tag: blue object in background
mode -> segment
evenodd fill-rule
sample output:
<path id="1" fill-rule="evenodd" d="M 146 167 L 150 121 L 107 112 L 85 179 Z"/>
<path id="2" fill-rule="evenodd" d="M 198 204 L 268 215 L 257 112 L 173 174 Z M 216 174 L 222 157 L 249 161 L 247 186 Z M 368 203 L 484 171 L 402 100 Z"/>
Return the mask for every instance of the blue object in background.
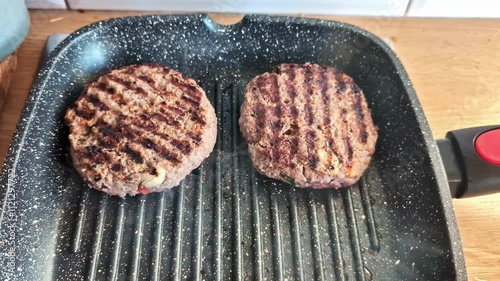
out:
<path id="1" fill-rule="evenodd" d="M 0 0 L 0 61 L 2 61 L 16 50 L 23 41 L 27 35 L 29 30 L 30 22 L 29 14 L 24 2 L 24 0 Z"/>

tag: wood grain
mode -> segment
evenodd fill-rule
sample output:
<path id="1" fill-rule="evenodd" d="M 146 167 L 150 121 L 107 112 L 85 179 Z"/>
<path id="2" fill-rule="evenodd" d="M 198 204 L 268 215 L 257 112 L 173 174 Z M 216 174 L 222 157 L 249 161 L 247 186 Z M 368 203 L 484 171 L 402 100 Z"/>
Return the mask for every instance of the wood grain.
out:
<path id="1" fill-rule="evenodd" d="M 442 137 L 448 130 L 466 127 L 500 123 L 500 20 L 486 19 L 441 19 L 320 17 L 318 18 L 339 20 L 362 27 L 381 37 L 391 37 L 396 52 L 405 66 L 420 99 L 435 138 Z M 31 11 L 32 29 L 19 51 L 19 62 L 3 110 L 0 115 L 0 161 L 3 162 L 8 146 L 33 80 L 44 44 L 50 34 L 57 33 L 69 33 L 92 22 L 113 17 L 142 14 L 138 12 L 89 12 L 81 13 L 74 11 Z M 480 281 L 484 280 L 491 281 L 500 279 L 500 194 L 453 201 L 461 233 L 468 270 L 469 280 Z M 216 21 L 226 24 L 237 22 L 242 16 L 237 15 L 213 15 Z"/>
<path id="2" fill-rule="evenodd" d="M 12 75 L 16 68 L 17 64 L 17 51 L 16 51 L 2 61 L 0 61 L 0 110 L 1 110 L 7 94 L 10 84 Z"/>

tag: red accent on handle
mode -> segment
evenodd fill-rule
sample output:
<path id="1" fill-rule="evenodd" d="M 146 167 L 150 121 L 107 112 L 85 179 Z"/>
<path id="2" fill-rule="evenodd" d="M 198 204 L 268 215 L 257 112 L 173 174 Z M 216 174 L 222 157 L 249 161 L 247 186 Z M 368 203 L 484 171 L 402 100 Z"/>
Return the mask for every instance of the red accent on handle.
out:
<path id="1" fill-rule="evenodd" d="M 500 129 L 494 129 L 481 134 L 476 138 L 475 144 L 475 148 L 480 157 L 486 161 L 492 164 L 496 165 L 500 165 Z"/>

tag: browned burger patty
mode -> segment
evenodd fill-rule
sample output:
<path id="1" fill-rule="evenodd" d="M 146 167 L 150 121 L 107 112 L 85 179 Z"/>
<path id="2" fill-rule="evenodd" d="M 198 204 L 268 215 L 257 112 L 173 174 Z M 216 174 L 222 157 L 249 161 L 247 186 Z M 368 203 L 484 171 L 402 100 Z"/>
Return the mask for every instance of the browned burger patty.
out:
<path id="1" fill-rule="evenodd" d="M 269 177 L 282 180 L 298 187 L 327 188 L 337 188 L 351 185 L 357 182 L 369 164 L 375 149 L 377 131 L 372 121 L 371 114 L 362 91 L 354 82 L 353 79 L 335 68 L 307 63 L 303 65 L 293 64 L 278 65 L 276 73 L 264 73 L 252 79 L 246 87 L 244 100 L 239 121 L 241 131 L 249 146 L 250 156 L 257 171 Z"/>
<path id="2" fill-rule="evenodd" d="M 112 71 L 87 86 L 73 108 L 69 109 L 65 118 L 70 130 L 71 155 L 75 167 L 89 185 L 108 194 L 121 196 L 160 191 L 175 186 L 204 160 L 212 151 L 215 143 L 217 126 L 215 112 L 204 92 L 193 79 L 183 77 L 179 72 L 159 65 L 146 64 L 128 66 Z"/>

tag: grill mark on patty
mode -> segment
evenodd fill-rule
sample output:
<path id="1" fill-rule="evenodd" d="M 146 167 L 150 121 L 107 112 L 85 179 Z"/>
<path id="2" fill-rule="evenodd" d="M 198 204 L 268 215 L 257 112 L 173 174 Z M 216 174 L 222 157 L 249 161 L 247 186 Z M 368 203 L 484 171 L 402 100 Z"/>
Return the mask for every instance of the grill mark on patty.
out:
<path id="1" fill-rule="evenodd" d="M 259 133 L 261 134 L 264 129 L 265 129 L 266 115 L 266 111 L 263 104 L 259 102 L 254 110 L 254 113 L 258 130 L 260 129 Z"/>
<path id="2" fill-rule="evenodd" d="M 149 96 L 148 95 L 146 91 L 141 87 L 136 84 L 121 78 L 113 74 L 110 74 L 106 76 L 108 79 L 122 86 L 127 90 L 132 90 L 141 95 L 145 97 Z"/>
<path id="3" fill-rule="evenodd" d="M 107 87 L 108 86 L 104 83 L 98 81 L 98 82 L 91 83 L 90 86 L 91 87 L 95 86 L 98 89 L 102 91 L 105 91 Z M 86 93 L 88 90 L 88 88 L 86 88 L 85 91 Z"/>
<path id="4" fill-rule="evenodd" d="M 337 139 L 342 136 L 343 147 L 344 147 L 343 151 L 338 150 L 337 156 L 341 156 L 338 158 L 344 163 L 350 163 L 352 159 L 352 149 L 351 144 L 349 139 L 346 135 L 348 131 L 347 111 L 343 104 L 349 101 L 349 96 L 347 95 L 347 91 L 346 84 L 348 84 L 345 80 L 344 74 L 340 71 L 336 69 L 335 75 L 335 79 L 337 82 L 337 95 L 335 95 L 336 100 L 336 104 L 339 105 L 337 110 L 339 115 L 337 120 L 340 120 L 340 125 L 341 127 L 337 129 L 337 135 L 334 137 Z"/>
<path id="5" fill-rule="evenodd" d="M 320 86 L 323 105 L 324 110 L 323 111 L 323 122 L 324 128 L 323 133 L 325 145 L 325 149 L 327 152 L 327 166 L 330 170 L 332 156 L 335 152 L 335 145 L 333 141 L 332 134 L 332 130 L 330 126 L 331 120 L 330 98 L 328 91 L 329 87 L 328 83 L 329 79 L 330 69 L 328 68 L 322 68 L 320 79 Z"/>
<path id="6" fill-rule="evenodd" d="M 111 168 L 111 170 L 117 172 L 121 171 L 123 167 L 121 166 L 123 165 L 117 164 L 113 164 Z"/>
<path id="7" fill-rule="evenodd" d="M 107 78 L 115 83 L 116 83 L 122 86 L 127 89 L 130 89 L 131 85 L 131 83 L 130 82 L 123 79 L 113 74 L 110 74 L 106 76 Z"/>
<path id="8" fill-rule="evenodd" d="M 347 152 L 347 156 L 346 163 L 350 163 L 352 159 L 353 154 L 352 147 L 349 137 L 347 135 L 343 137 L 343 138 L 345 149 L 346 154 Z M 346 120 L 347 110 L 344 108 L 341 109 L 342 122 L 344 126 L 343 130 L 344 134 L 347 134 L 349 129 L 349 125 L 347 119 Z"/>
<path id="9" fill-rule="evenodd" d="M 141 154 L 138 152 L 130 148 L 128 144 L 127 143 L 121 151 L 125 152 L 135 163 L 139 164 L 143 164 L 144 161 Z"/>
<path id="10" fill-rule="evenodd" d="M 109 107 L 101 101 L 98 97 L 89 95 L 88 94 L 85 98 L 86 101 L 90 103 L 97 109 L 102 111 L 106 111 L 109 110 Z"/>
<path id="11" fill-rule="evenodd" d="M 180 90 L 186 95 L 193 99 L 196 103 L 200 103 L 202 97 L 202 93 L 201 92 L 196 86 L 189 83 L 187 83 L 187 79 L 183 80 L 179 79 L 179 77 L 174 76 L 169 82 L 174 86 Z"/>
<path id="12" fill-rule="evenodd" d="M 79 108 L 75 108 L 74 111 L 76 115 L 86 120 L 91 120 L 95 113 L 95 111 L 91 111 L 88 109 Z"/>
<path id="13" fill-rule="evenodd" d="M 176 114 L 181 117 L 185 116 L 186 112 L 186 111 L 180 109 L 180 108 L 172 106 L 173 105 L 170 105 L 166 106 L 166 108 Z"/>
<path id="14" fill-rule="evenodd" d="M 290 126 L 297 126 L 298 122 L 298 112 L 296 104 L 297 93 L 294 82 L 296 75 L 295 70 L 290 68 L 285 68 L 285 73 L 288 74 L 288 79 L 286 79 L 286 89 L 291 101 L 289 107 L 290 113 L 292 118 L 291 119 Z M 295 164 L 293 162 L 298 152 L 299 140 L 297 136 L 292 136 L 290 143 L 290 150 L 288 154 L 287 151 L 284 151 L 284 154 L 288 156 L 288 160 L 295 168 Z M 281 66 L 280 69 L 281 71 Z"/>
<path id="15" fill-rule="evenodd" d="M 145 123 L 141 123 L 137 124 L 138 127 L 142 129 L 163 139 L 169 139 L 172 137 L 167 134 L 160 132 L 165 130 L 165 128 L 159 126 L 153 123 L 149 122 L 143 122 Z M 182 132 L 184 134 L 189 138 L 196 144 L 198 144 L 202 141 L 201 137 L 201 133 L 196 134 L 191 131 L 187 130 L 186 130 Z M 150 119 L 151 118 L 145 115 L 146 114 L 142 114 L 138 117 L 140 118 L 144 121 L 146 121 Z"/>
<path id="16" fill-rule="evenodd" d="M 343 84 L 342 75 L 339 75 L 340 71 L 333 67 L 332 71 L 334 86 L 337 90 L 332 94 L 331 99 L 332 107 L 329 109 L 333 112 L 332 115 L 334 119 L 334 126 L 331 127 L 331 135 L 333 139 L 331 142 L 332 146 L 332 151 L 338 159 L 340 163 L 343 163 L 345 156 L 345 151 L 342 149 L 345 145 L 340 144 L 340 138 L 339 140 L 340 134 L 343 134 L 343 130 L 344 123 L 342 115 L 342 102 L 341 104 L 342 97 L 339 93 L 339 85 Z M 335 143 L 333 140 L 337 141 L 339 143 Z"/>
<path id="17" fill-rule="evenodd" d="M 190 153 L 191 152 L 191 148 L 189 142 L 185 141 L 182 141 L 177 139 L 173 139 L 170 141 L 170 145 L 171 144 L 184 154 L 186 155 Z"/>
<path id="18" fill-rule="evenodd" d="M 280 89 L 278 79 L 278 74 L 271 74 L 271 81 L 270 86 L 269 93 L 273 100 L 275 105 L 274 116 L 278 121 L 273 122 L 273 126 L 272 130 L 273 134 L 272 139 L 270 144 L 271 146 L 271 160 L 280 159 L 280 141 L 281 143 L 280 134 L 281 130 L 283 127 L 284 123 L 280 121 L 281 115 L 281 108 Z"/>
<path id="19" fill-rule="evenodd" d="M 199 108 L 200 105 L 199 101 L 195 100 L 188 96 L 184 95 L 182 95 L 181 98 L 182 99 L 193 106 L 193 108 Z"/>
<path id="20" fill-rule="evenodd" d="M 140 80 L 142 81 L 138 76 L 136 72 L 132 73 L 131 72 L 127 78 L 131 80 L 131 90 L 134 90 L 139 94 L 145 97 L 149 96 L 148 95 L 148 92 L 135 81 Z M 154 79 L 152 84 L 146 82 L 148 86 L 152 88 L 153 91 L 150 91 L 150 93 L 154 94 L 158 91 L 154 84 Z M 152 80 L 153 79 L 149 78 L 150 79 Z"/>
<path id="21" fill-rule="evenodd" d="M 148 138 L 138 138 L 138 140 L 133 142 L 139 142 L 144 148 L 152 150 L 158 155 L 166 160 L 167 160 L 174 164 L 178 164 L 181 163 L 178 155 L 167 148 L 163 145 L 154 142 Z M 150 130 L 150 133 L 160 137 L 167 143 L 169 139 L 173 138 L 162 133 L 156 133 Z M 135 135 L 139 135 L 142 133 L 136 130 L 135 131 Z M 129 126 L 128 127 L 129 130 L 135 130 Z M 191 148 L 188 142 L 187 146 L 191 149 Z"/>
<path id="22" fill-rule="evenodd" d="M 191 105 L 196 109 L 199 109 L 201 101 L 202 95 L 195 86 L 188 86 L 182 87 L 183 83 L 176 78 L 172 78 L 169 82 L 183 92 L 181 98 Z M 177 98 L 177 95 L 173 92 L 166 89 L 159 89 L 154 79 L 146 75 L 142 75 L 135 73 L 129 73 L 129 77 L 145 82 L 152 89 L 151 93 L 158 95 L 165 98 Z M 132 89 L 139 91 L 139 93 L 143 95 L 147 93 L 144 89 L 135 83 L 132 85 Z M 189 92 L 194 90 L 193 89 L 199 92 L 195 95 Z M 180 106 L 185 106 L 188 104 L 182 104 L 177 101 L 175 102 Z M 161 66 L 155 65 L 154 68 L 157 68 Z"/>
<path id="23" fill-rule="evenodd" d="M 319 80 L 321 95 L 322 100 L 324 109 L 324 114 L 323 123 L 326 128 L 331 122 L 330 116 L 329 97 L 327 92 L 328 90 L 327 80 L 328 82 L 327 74 L 327 70 L 323 69 L 322 69 L 320 78 Z"/>
<path id="24" fill-rule="evenodd" d="M 178 164 L 181 162 L 176 155 L 176 154 L 166 148 L 166 147 L 159 145 L 147 138 L 144 138 L 139 140 L 140 143 L 144 148 L 149 149 L 155 151 L 155 153 L 166 160 L 167 160 L 174 164 Z"/>
<path id="25" fill-rule="evenodd" d="M 287 72 L 289 73 L 289 77 L 287 85 L 287 89 L 290 97 L 291 98 L 290 111 L 292 117 L 295 122 L 298 116 L 298 111 L 295 102 L 297 94 L 293 81 L 295 80 L 295 71 L 292 70 L 292 71 Z"/>
<path id="26" fill-rule="evenodd" d="M 357 96 L 356 94 L 356 100 L 354 104 L 353 103 L 353 108 L 357 118 L 356 122 L 359 130 L 359 139 L 362 143 L 366 143 L 368 137 L 366 125 L 364 121 L 364 115 L 362 107 L 362 95 L 358 94 Z"/>
<path id="27" fill-rule="evenodd" d="M 151 118 L 174 127 L 178 128 L 182 125 L 180 123 L 171 116 L 170 116 L 164 114 L 154 113 L 150 115 Z"/>
<path id="28" fill-rule="evenodd" d="M 97 88 L 91 88 L 92 91 L 87 92 L 86 98 L 87 96 L 87 98 L 92 94 L 94 94 L 97 98 L 104 97 L 104 100 L 98 100 L 101 102 L 105 105 L 111 110 L 120 112 L 123 105 L 127 104 L 127 103 L 124 99 L 123 93 L 113 94 L 113 98 L 107 98 L 105 97 L 109 94 L 107 90 L 112 89 L 114 88 L 109 88 L 105 91 L 102 90 Z"/>
<path id="29" fill-rule="evenodd" d="M 273 74 L 270 74 L 266 75 L 262 75 L 257 78 L 256 82 L 256 86 L 258 89 L 260 94 L 264 100 L 268 101 L 271 103 L 275 104 L 278 102 L 279 98 L 279 93 L 275 93 L 273 89 L 273 88 L 277 82 L 277 75 Z M 266 89 L 268 85 L 269 89 L 270 90 L 266 90 Z"/>
<path id="30" fill-rule="evenodd" d="M 310 168 L 314 170 L 317 168 L 318 163 L 319 159 L 317 154 L 315 150 L 315 142 L 316 132 L 311 130 L 309 130 L 306 135 L 307 151 L 308 158 L 307 159 Z"/>
<path id="31" fill-rule="evenodd" d="M 91 160 L 92 164 L 102 164 L 110 161 L 109 155 L 103 151 L 101 147 L 92 145 L 91 146 L 87 146 L 84 152 L 82 152 L 84 158 Z"/>
<path id="32" fill-rule="evenodd" d="M 146 83 L 151 87 L 154 89 L 157 89 L 156 85 L 155 80 L 149 77 L 150 76 L 143 75 L 140 75 L 136 76 L 136 78 Z"/>
<path id="33" fill-rule="evenodd" d="M 304 103 L 305 115 L 305 119 L 308 125 L 312 125 L 313 121 L 312 107 L 311 102 L 311 94 L 312 96 L 311 89 L 311 84 L 313 83 L 314 77 L 313 79 L 313 74 L 311 70 L 311 66 L 307 66 L 305 70 L 303 83 L 304 87 L 305 105 Z"/>
<path id="34" fill-rule="evenodd" d="M 270 93 L 273 98 L 273 102 L 275 103 L 274 113 L 276 117 L 280 118 L 282 113 L 282 107 L 280 95 L 280 89 L 279 85 L 278 76 L 277 74 L 273 74 L 271 78 L 271 84 Z"/>
<path id="35" fill-rule="evenodd" d="M 155 151 L 157 150 L 157 146 L 151 139 L 147 138 L 143 138 L 142 140 L 141 138 L 141 142 L 142 146 L 148 149 L 155 150 Z"/>
<path id="36" fill-rule="evenodd" d="M 123 122 L 117 122 L 117 126 L 120 126 L 121 129 L 125 131 L 124 137 L 125 135 L 129 141 L 140 144 L 147 149 L 151 149 L 152 150 L 161 157 L 175 164 L 179 164 L 181 162 L 178 156 L 163 145 L 154 142 L 150 139 L 146 137 L 142 137 L 144 133 L 132 127 L 132 124 L 127 124 Z M 148 132 L 161 138 L 163 141 L 167 142 L 171 139 L 174 137 L 164 133 L 158 132 L 158 128 L 154 126 L 145 126 L 144 131 Z M 191 144 L 186 144 L 189 146 Z M 191 147 L 188 148 L 191 149 Z"/>
<path id="37" fill-rule="evenodd" d="M 99 123 L 99 131 L 105 138 L 98 138 L 101 142 L 103 146 L 112 149 L 119 146 L 122 139 L 133 143 L 136 143 L 148 149 L 152 150 L 161 157 L 169 161 L 174 164 L 178 164 L 181 162 L 176 155 L 165 147 L 157 144 L 150 140 L 142 137 L 143 133 L 131 127 L 132 126 L 118 120 L 116 129 L 109 124 L 101 120 Z M 133 156 L 136 156 L 128 151 L 121 150 L 127 153 L 133 161 L 139 164 L 143 164 L 136 161 L 139 160 Z M 163 140 L 171 139 L 171 137 L 163 135 Z"/>
<path id="38" fill-rule="evenodd" d="M 205 119 L 204 121 L 202 117 L 200 117 L 200 116 L 197 112 L 193 111 L 191 111 L 191 118 L 190 120 L 194 122 L 203 126 L 206 125 Z"/>
<path id="39" fill-rule="evenodd" d="M 115 89 L 111 87 L 107 87 L 109 86 L 107 84 L 100 81 L 98 81 L 93 83 L 92 83 L 90 87 L 85 90 L 84 92 L 90 92 L 87 90 L 91 87 L 94 87 L 99 90 L 108 94 L 111 95 L 115 94 Z"/>
<path id="40" fill-rule="evenodd" d="M 336 94 L 340 94 L 344 93 L 344 92 L 346 88 L 346 84 L 343 78 L 343 73 L 340 71 L 336 69 L 335 74 L 335 80 L 338 82 Z"/>
<path id="41" fill-rule="evenodd" d="M 188 133 L 188 137 L 192 139 L 195 143 L 199 144 L 202 140 L 200 136 L 198 135 L 190 134 L 188 131 L 187 135 Z"/>

